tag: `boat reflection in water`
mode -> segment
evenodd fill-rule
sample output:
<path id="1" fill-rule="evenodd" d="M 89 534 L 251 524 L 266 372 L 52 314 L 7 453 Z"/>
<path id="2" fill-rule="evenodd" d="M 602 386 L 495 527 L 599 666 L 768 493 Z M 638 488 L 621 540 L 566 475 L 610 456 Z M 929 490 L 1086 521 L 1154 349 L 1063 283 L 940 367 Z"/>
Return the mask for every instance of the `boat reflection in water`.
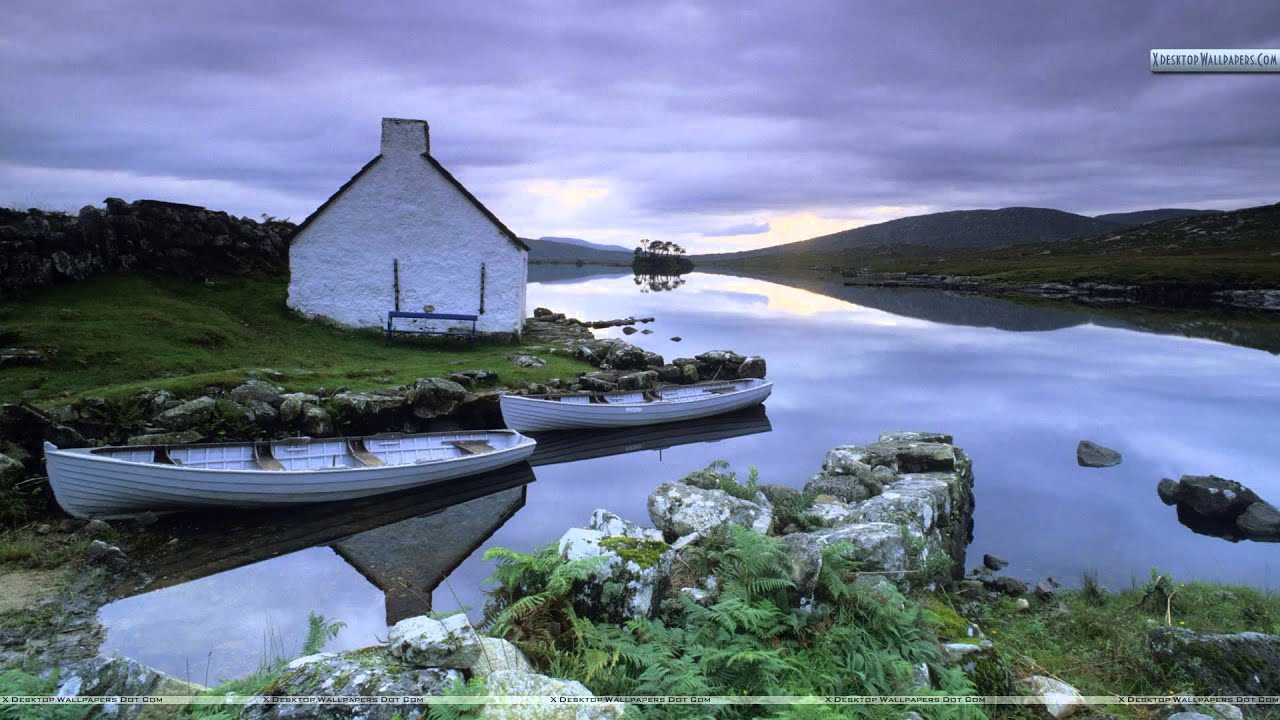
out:
<path id="1" fill-rule="evenodd" d="M 138 606 L 136 613 L 147 612 L 146 594 L 195 581 L 215 584 L 225 572 L 229 583 L 237 582 L 228 571 L 261 562 L 286 562 L 283 556 L 326 545 L 385 595 L 386 624 L 431 611 L 432 592 L 525 505 L 528 485 L 536 480 L 532 466 L 551 465 L 769 432 L 772 428 L 762 406 L 706 419 L 628 429 L 558 431 L 539 434 L 537 451 L 526 462 L 475 476 L 413 490 L 351 501 L 272 510 L 191 512 L 162 517 L 129 552 L 135 564 L 146 572 L 144 583 L 132 578 L 121 579 L 114 595 Z M 225 596 L 227 587 L 209 593 Z M 298 608 L 304 618 L 311 608 Z"/>
<path id="2" fill-rule="evenodd" d="M 536 467 L 591 459 L 647 450 L 660 450 L 680 445 L 715 441 L 761 433 L 770 432 L 772 428 L 763 405 L 756 405 L 739 411 L 706 418 L 658 425 L 592 430 L 563 430 L 529 434 L 537 440 L 537 446 L 527 462 Z"/>

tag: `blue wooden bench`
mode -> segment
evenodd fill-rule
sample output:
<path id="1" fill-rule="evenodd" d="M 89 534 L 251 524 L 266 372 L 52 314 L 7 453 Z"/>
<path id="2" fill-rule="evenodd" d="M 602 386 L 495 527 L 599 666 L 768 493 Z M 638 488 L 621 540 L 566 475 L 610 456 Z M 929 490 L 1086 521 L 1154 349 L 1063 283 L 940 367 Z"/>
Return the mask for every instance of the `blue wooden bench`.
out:
<path id="1" fill-rule="evenodd" d="M 458 337 L 464 337 L 473 342 L 477 335 L 476 326 L 478 315 L 397 311 L 392 310 L 387 313 L 387 323 L 385 331 L 386 343 L 389 347 L 394 333 L 400 333 L 442 335 Z M 469 321 L 471 324 L 469 332 L 450 329 L 442 330 L 411 328 L 397 328 L 393 325 L 397 319 L 408 320 L 440 320 Z"/>

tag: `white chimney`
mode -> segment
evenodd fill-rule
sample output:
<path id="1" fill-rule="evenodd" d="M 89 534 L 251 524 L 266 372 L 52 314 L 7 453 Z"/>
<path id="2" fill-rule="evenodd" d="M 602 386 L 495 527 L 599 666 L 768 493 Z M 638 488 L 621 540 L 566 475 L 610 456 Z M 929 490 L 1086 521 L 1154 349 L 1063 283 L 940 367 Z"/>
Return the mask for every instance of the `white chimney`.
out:
<path id="1" fill-rule="evenodd" d="M 399 156 L 411 154 L 418 155 L 429 152 L 429 130 L 427 122 L 423 120 L 388 118 L 382 118 L 381 152 L 382 156 Z"/>

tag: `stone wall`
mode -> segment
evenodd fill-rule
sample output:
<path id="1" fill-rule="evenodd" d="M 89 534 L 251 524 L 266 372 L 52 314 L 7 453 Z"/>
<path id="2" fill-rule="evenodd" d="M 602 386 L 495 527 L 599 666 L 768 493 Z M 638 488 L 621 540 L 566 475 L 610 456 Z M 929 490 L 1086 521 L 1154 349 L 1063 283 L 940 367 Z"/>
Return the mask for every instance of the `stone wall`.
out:
<path id="1" fill-rule="evenodd" d="M 0 296 L 68 281 L 82 280 L 102 272 L 157 271 L 192 278 L 230 274 L 243 275 L 257 271 L 282 272 L 287 269 L 288 241 L 295 225 L 284 221 L 258 222 L 195 206 L 152 200 L 130 202 L 108 197 L 104 209 L 86 205 L 75 215 L 41 211 L 0 209 Z"/>

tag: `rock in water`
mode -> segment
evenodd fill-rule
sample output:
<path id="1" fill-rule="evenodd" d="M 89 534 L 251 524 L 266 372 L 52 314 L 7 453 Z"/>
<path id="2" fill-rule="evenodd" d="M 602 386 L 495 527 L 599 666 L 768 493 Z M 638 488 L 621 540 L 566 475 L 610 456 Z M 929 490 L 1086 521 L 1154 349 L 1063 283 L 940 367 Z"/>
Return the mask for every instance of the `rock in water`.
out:
<path id="1" fill-rule="evenodd" d="M 983 554 L 983 566 L 994 571 L 999 571 L 1008 565 L 1008 561 L 1005 560 L 990 554 Z"/>
<path id="2" fill-rule="evenodd" d="M 1122 462 L 1122 455 L 1114 450 L 1087 440 L 1080 440 L 1077 449 L 1077 461 L 1080 466 L 1096 468 L 1116 466 Z"/>
<path id="3" fill-rule="evenodd" d="M 1280 510 L 1266 502 L 1254 502 L 1235 521 L 1237 529 L 1247 538 L 1257 541 L 1280 541 Z"/>

